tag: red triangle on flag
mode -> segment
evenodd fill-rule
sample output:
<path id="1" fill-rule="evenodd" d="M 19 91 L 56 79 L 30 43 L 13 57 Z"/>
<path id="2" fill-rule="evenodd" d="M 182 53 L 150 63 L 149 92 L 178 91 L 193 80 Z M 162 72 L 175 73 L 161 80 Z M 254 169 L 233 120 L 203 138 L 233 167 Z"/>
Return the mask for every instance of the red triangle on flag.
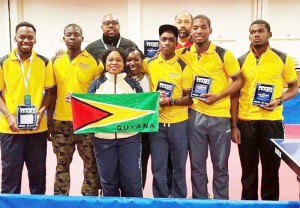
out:
<path id="1" fill-rule="evenodd" d="M 72 96 L 71 101 L 73 116 L 73 127 L 74 131 L 90 124 L 101 120 L 113 115 L 113 114 L 104 110 L 98 108 L 87 103 L 81 101 L 73 97 Z"/>

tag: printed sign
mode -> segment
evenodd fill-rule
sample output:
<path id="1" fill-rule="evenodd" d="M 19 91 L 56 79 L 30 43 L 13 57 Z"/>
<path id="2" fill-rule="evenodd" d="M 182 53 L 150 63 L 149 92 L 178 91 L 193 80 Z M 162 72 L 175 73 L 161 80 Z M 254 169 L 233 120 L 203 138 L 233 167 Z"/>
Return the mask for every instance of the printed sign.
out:
<path id="1" fill-rule="evenodd" d="M 274 85 L 270 85 L 259 83 L 257 83 L 254 95 L 253 102 L 252 104 L 255 105 L 261 106 L 265 106 L 269 103 L 271 102 L 274 89 Z"/>
<path id="2" fill-rule="evenodd" d="M 195 76 L 193 85 L 191 93 L 191 97 L 193 98 L 206 99 L 202 97 L 202 94 L 206 94 L 209 93 L 211 83 L 212 79 L 208 77 L 200 76 Z"/>
<path id="3" fill-rule="evenodd" d="M 17 124 L 19 129 L 22 130 L 26 130 L 35 129 L 37 124 L 36 121 L 37 117 L 36 110 L 36 106 L 30 105 L 26 105 L 22 106 L 18 106 L 17 111 Z"/>
<path id="4" fill-rule="evenodd" d="M 159 81 L 157 86 L 156 91 L 164 91 L 166 93 L 166 97 L 172 98 L 173 91 L 174 87 L 174 84 L 162 81 Z"/>

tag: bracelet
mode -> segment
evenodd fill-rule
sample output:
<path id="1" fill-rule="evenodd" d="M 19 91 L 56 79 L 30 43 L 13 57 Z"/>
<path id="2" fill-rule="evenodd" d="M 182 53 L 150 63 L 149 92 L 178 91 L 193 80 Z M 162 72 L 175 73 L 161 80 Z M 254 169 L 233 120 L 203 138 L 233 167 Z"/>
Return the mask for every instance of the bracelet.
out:
<path id="1" fill-rule="evenodd" d="M 164 98 L 168 100 L 167 101 L 166 105 L 169 106 L 171 105 L 170 100 L 169 98 Z"/>
<path id="2" fill-rule="evenodd" d="M 172 107 L 175 103 L 175 99 L 170 99 L 170 104 Z"/>
<path id="3" fill-rule="evenodd" d="M 236 126 L 231 126 L 231 129 L 236 128 L 238 127 Z"/>

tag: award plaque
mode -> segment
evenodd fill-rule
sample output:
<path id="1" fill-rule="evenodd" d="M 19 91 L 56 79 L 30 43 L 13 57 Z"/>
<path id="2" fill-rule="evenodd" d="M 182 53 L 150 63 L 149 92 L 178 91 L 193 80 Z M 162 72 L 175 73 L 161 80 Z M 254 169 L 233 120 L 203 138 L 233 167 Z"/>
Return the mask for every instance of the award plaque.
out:
<path id="1" fill-rule="evenodd" d="M 202 94 L 206 94 L 209 93 L 211 83 L 212 79 L 208 77 L 200 76 L 195 76 L 193 86 L 192 85 L 191 97 L 194 98 L 204 99 L 206 98 L 202 97 L 201 98 Z"/>
<path id="2" fill-rule="evenodd" d="M 174 84 L 162 81 L 159 81 L 157 86 L 156 91 L 164 91 L 166 93 L 166 97 L 172 98 L 172 96 L 174 88 Z"/>
<path id="3" fill-rule="evenodd" d="M 36 119 L 37 119 L 36 106 L 30 105 L 25 105 L 23 106 L 18 106 L 17 111 L 17 124 L 19 129 L 22 130 L 28 130 L 35 129 L 37 124 Z"/>
<path id="4" fill-rule="evenodd" d="M 257 83 L 254 95 L 252 104 L 254 105 L 261 106 L 265 106 L 269 103 L 271 102 L 274 89 L 274 85 L 270 85 L 259 83 Z"/>

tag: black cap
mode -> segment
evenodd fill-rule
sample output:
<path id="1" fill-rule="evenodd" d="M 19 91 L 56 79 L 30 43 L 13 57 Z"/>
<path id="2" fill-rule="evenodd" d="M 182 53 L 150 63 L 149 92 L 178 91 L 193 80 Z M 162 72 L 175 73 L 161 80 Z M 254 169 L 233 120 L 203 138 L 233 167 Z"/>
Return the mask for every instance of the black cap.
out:
<path id="1" fill-rule="evenodd" d="M 159 35 L 160 37 L 162 33 L 166 31 L 170 31 L 174 34 L 177 39 L 178 35 L 178 29 L 177 27 L 173 25 L 165 24 L 166 25 L 161 25 L 159 28 Z"/>

